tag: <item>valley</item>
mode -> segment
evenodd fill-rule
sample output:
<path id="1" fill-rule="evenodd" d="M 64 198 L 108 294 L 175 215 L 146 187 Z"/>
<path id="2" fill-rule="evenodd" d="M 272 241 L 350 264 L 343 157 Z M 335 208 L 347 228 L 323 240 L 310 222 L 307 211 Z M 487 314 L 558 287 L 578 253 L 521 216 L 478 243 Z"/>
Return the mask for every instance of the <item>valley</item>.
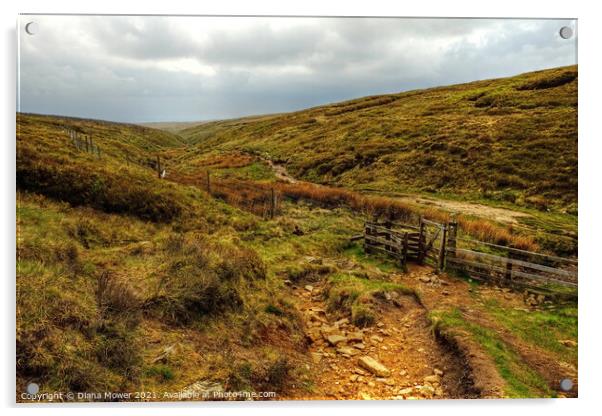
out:
<path id="1" fill-rule="evenodd" d="M 165 123 L 153 127 L 17 113 L 17 393 L 33 379 L 46 391 L 156 391 L 142 401 L 209 393 L 223 398 L 225 392 L 272 392 L 271 400 L 325 399 L 390 400 L 513 397 L 577 397 L 577 303 L 557 300 L 546 292 L 487 284 L 476 277 L 413 262 L 403 266 L 389 256 L 367 253 L 361 239 L 366 220 L 415 222 L 419 217 L 442 223 L 457 218 L 461 238 L 577 260 L 577 211 L 576 66 L 520 75 L 516 77 L 355 100 L 291 113 L 191 124 Z M 81 151 L 71 140 L 68 131 L 93 138 L 101 152 Z M 560 379 L 574 380 L 572 391 L 561 391 Z"/>

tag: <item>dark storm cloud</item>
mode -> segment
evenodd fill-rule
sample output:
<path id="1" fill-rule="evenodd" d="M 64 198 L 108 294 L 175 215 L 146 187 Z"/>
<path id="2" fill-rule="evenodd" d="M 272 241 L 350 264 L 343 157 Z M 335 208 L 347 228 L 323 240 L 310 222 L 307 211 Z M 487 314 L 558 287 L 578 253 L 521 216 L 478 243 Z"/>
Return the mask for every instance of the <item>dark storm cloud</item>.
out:
<path id="1" fill-rule="evenodd" d="M 87 17 L 35 16 L 41 30 L 36 36 L 21 35 L 20 58 L 20 111 L 58 114 L 126 121 L 194 120 L 233 117 L 251 114 L 288 111 L 360 96 L 392 92 L 515 74 L 527 71 L 575 63 L 575 40 L 561 40 L 557 30 L 563 25 L 574 26 L 574 22 L 553 20 L 416 19 L 188 18 L 144 17 Z M 34 20 L 25 16 L 23 22 Z"/>

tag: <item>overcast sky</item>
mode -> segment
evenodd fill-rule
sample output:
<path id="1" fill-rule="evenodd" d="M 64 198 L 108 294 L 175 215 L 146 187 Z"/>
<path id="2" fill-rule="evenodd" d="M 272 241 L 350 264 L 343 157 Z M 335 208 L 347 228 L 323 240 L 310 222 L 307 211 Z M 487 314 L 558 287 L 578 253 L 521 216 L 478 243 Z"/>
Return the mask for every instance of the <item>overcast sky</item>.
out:
<path id="1" fill-rule="evenodd" d="M 418 19 L 380 18 L 272 18 L 73 16 L 20 16 L 20 111 L 134 122 L 161 121 L 190 121 L 229 118 L 246 115 L 290 111 L 352 98 L 517 74 L 523 72 L 576 63 L 576 39 L 563 40 L 558 33 L 561 26 L 575 27 L 575 21 L 565 20 Z M 37 22 L 39 32 L 32 36 L 25 33 L 25 23 Z"/>

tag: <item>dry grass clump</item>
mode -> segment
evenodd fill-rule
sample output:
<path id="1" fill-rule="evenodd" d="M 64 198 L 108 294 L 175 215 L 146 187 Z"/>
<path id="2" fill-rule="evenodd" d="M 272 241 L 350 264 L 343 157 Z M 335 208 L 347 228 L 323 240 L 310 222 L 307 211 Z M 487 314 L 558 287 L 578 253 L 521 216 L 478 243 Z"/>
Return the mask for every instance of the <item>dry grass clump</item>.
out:
<path id="1" fill-rule="evenodd" d="M 422 208 L 408 204 L 393 198 L 378 196 L 368 196 L 349 190 L 318 185 L 302 182 L 292 184 L 277 183 L 278 189 L 286 196 L 296 199 L 302 198 L 313 201 L 328 207 L 345 206 L 369 216 L 396 220 L 415 222 L 419 216 L 446 224 L 451 218 L 449 213 L 435 208 Z M 527 250 L 537 250 L 538 246 L 532 237 L 516 234 L 510 229 L 482 219 L 474 219 L 459 215 L 457 219 L 460 229 L 475 239 L 496 244 L 505 245 Z"/>
<path id="2" fill-rule="evenodd" d="M 234 391 L 260 391 L 281 393 L 291 384 L 291 373 L 294 368 L 293 365 L 287 356 L 273 350 L 267 352 L 256 358 L 251 362 L 247 361 L 240 363 L 233 364 L 226 383 L 229 390 Z"/>
<path id="3" fill-rule="evenodd" d="M 52 266 L 46 266 L 35 260 L 21 259 L 17 278 L 17 374 L 20 379 L 35 380 L 47 390 L 96 391 L 109 391 L 119 386 L 127 387 L 136 382 L 142 360 L 138 331 L 140 320 L 137 298 L 132 289 L 109 274 L 99 276 L 97 289 L 93 287 L 94 275 L 84 270 L 73 274 L 65 272 L 69 266 L 63 261 L 55 261 Z"/>
<path id="4" fill-rule="evenodd" d="M 266 278 L 266 267 L 255 252 L 247 248 L 215 243 L 204 237 L 176 235 L 169 238 L 165 243 L 165 263 L 158 276 L 154 292 L 144 303 L 143 308 L 149 313 L 179 325 L 186 325 L 209 316 L 213 316 L 230 311 L 241 311 L 243 306 L 243 299 L 240 292 L 247 282 Z"/>

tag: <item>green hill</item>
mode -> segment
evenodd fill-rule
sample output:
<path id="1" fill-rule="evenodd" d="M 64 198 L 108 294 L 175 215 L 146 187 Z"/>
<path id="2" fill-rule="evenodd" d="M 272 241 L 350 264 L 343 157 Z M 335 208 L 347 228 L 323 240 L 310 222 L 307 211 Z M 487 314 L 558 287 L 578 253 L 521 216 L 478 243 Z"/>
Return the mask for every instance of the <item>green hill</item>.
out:
<path id="1" fill-rule="evenodd" d="M 367 97 L 291 113 L 204 123 L 178 132 L 187 142 L 198 145 L 199 153 L 189 152 L 188 159 L 210 151 L 244 150 L 264 154 L 276 162 L 283 163 L 292 175 L 310 181 L 358 189 L 391 192 L 412 192 L 459 196 L 467 199 L 501 201 L 515 205 L 576 214 L 577 207 L 577 66 L 571 66 L 528 73 L 508 78 L 479 81 L 470 83 L 387 95 Z"/>

